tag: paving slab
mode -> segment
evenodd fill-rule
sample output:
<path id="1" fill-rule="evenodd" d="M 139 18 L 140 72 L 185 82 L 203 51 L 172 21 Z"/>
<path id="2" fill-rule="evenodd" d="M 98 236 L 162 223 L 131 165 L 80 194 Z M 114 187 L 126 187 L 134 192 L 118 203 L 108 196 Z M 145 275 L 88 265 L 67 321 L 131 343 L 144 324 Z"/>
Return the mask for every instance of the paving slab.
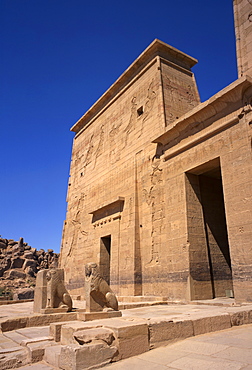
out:
<path id="1" fill-rule="evenodd" d="M 11 339 L 6 337 L 2 334 L 0 334 L 0 349 L 4 349 L 16 347 L 17 345 L 17 343 L 12 340 Z"/>
<path id="2" fill-rule="evenodd" d="M 26 337 L 23 335 L 14 330 L 15 331 L 6 332 L 2 335 L 5 337 L 18 344 L 22 344 L 21 343 Z"/>
<path id="3" fill-rule="evenodd" d="M 176 369 L 185 370 L 238 370 L 242 369 L 242 363 L 238 362 L 229 361 L 227 360 L 210 358 L 206 356 L 201 355 L 201 356 L 193 354 L 184 357 L 170 363 L 169 362 L 169 367 Z"/>
<path id="4" fill-rule="evenodd" d="M 49 326 L 40 326 L 38 327 L 34 327 L 24 328 L 16 330 L 16 332 L 28 338 L 32 338 L 49 336 Z"/>
<path id="5" fill-rule="evenodd" d="M 105 370 L 136 370 L 144 367 L 145 370 L 154 369 L 158 369 L 162 370 L 166 369 L 193 370 L 252 370 L 252 352 L 250 348 L 252 341 L 252 324 L 235 327 L 218 332 L 201 335 L 197 337 L 189 338 L 166 346 L 151 350 L 140 355 L 123 360 L 117 363 L 110 364 L 102 368 Z M 230 338 L 237 340 L 230 345 Z"/>
<path id="6" fill-rule="evenodd" d="M 20 367 L 17 369 L 22 370 L 55 370 L 55 368 L 50 365 L 47 364 L 43 362 L 38 362 L 40 363 L 25 365 L 27 366 Z"/>

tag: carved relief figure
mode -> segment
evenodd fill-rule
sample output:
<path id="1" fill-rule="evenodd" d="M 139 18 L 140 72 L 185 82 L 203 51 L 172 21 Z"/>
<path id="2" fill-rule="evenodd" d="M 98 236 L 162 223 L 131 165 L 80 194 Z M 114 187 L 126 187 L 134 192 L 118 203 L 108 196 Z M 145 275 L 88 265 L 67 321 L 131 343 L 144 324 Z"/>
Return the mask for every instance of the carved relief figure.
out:
<path id="1" fill-rule="evenodd" d="M 83 193 L 81 193 L 79 200 L 78 198 L 77 209 L 74 217 L 71 221 L 72 225 L 74 226 L 74 230 L 72 235 L 72 239 L 70 243 L 70 246 L 68 251 L 67 256 L 71 256 L 73 249 L 77 244 L 78 238 L 79 233 L 80 233 L 85 236 L 87 235 L 87 233 L 82 226 L 81 216 L 84 208 L 84 204 L 85 194 Z"/>
<path id="2" fill-rule="evenodd" d="M 92 154 L 93 156 L 94 147 L 93 142 L 94 134 L 92 134 L 90 140 L 89 145 L 86 156 L 84 163 L 84 167 L 85 167 L 91 162 Z"/>
<path id="3" fill-rule="evenodd" d="M 120 159 L 120 147 L 117 142 L 117 137 L 119 133 L 120 129 L 122 125 L 122 121 L 117 125 L 113 125 L 109 133 L 110 154 L 110 159 L 111 163 L 113 163 Z"/>
<path id="4" fill-rule="evenodd" d="M 125 132 L 125 138 L 124 147 L 126 147 L 128 139 L 129 134 L 135 129 L 137 117 L 137 109 L 136 96 L 134 96 L 131 101 L 131 111 L 130 118 L 128 124 L 124 130 Z"/>
<path id="5" fill-rule="evenodd" d="M 72 300 L 64 285 L 64 270 L 62 269 L 51 269 L 47 272 L 46 276 L 47 282 L 47 306 L 46 308 L 68 307 L 68 311 L 72 311 Z"/>
<path id="6" fill-rule="evenodd" d="M 164 200 L 163 199 L 162 176 L 162 169 L 159 168 L 159 161 L 153 165 L 153 169 L 151 175 L 151 186 L 149 192 L 147 189 L 143 189 L 143 199 L 151 208 L 152 229 L 151 230 L 151 258 L 149 262 L 148 262 L 146 266 L 153 266 L 159 262 L 159 254 L 158 250 L 161 243 L 161 233 L 163 225 L 163 217 L 164 208 L 163 204 Z"/>
<path id="7" fill-rule="evenodd" d="M 148 117 L 153 108 L 154 103 L 156 98 L 156 93 L 154 90 L 154 81 L 152 81 L 149 86 L 147 95 L 147 99 L 145 103 L 143 115 L 142 120 L 141 130 L 139 136 L 137 137 L 140 137 L 142 135 L 144 123 L 145 121 Z"/>
<path id="8" fill-rule="evenodd" d="M 133 207 L 133 199 L 134 198 L 130 197 L 129 202 L 129 217 L 128 215 L 129 219 L 128 222 L 128 226 L 129 228 L 132 223 Z"/>
<path id="9" fill-rule="evenodd" d="M 104 129 L 104 125 L 101 125 L 100 130 L 100 134 L 98 146 L 95 154 L 95 162 L 94 167 L 96 166 L 96 162 L 98 157 L 102 154 L 103 150 L 104 137 L 105 135 Z"/>
<path id="10" fill-rule="evenodd" d="M 168 91 L 170 103 L 170 105 L 166 107 L 167 111 L 166 111 L 167 119 L 170 123 L 176 119 L 177 119 L 179 115 L 183 114 L 185 107 L 194 107 L 196 103 L 193 91 L 192 86 L 188 84 L 181 84 L 176 78 L 170 79 L 168 75 L 164 74 L 163 78 L 165 91 Z M 173 112 L 170 111 L 171 107 L 173 107 Z M 182 111 L 181 110 L 182 107 L 184 107 Z"/>
<path id="11" fill-rule="evenodd" d="M 89 290 L 91 298 L 100 306 L 103 308 L 106 307 L 112 308 L 114 310 L 118 311 L 118 302 L 116 297 L 105 280 L 101 276 L 99 272 L 98 265 L 93 262 L 85 265 L 85 282 L 86 286 L 88 285 Z M 87 296 L 86 299 L 90 299 Z"/>

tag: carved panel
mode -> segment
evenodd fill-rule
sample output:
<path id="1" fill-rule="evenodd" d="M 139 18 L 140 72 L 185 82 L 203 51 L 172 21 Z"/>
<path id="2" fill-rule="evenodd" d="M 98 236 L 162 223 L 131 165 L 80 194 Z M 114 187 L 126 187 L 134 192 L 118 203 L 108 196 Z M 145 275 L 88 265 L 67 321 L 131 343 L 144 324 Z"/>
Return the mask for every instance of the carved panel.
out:
<path id="1" fill-rule="evenodd" d="M 78 240 L 79 234 L 84 235 L 82 236 L 87 236 L 87 232 L 84 228 L 82 224 L 82 216 L 84 208 L 85 193 L 81 193 L 80 197 L 78 199 L 77 205 L 74 216 L 70 221 L 70 222 L 73 226 L 73 231 L 72 236 L 67 254 L 67 256 L 71 256 L 74 248 L 76 247 Z"/>
<path id="2" fill-rule="evenodd" d="M 105 134 L 104 130 L 104 126 L 103 124 L 100 128 L 100 130 L 99 141 L 98 146 L 95 153 L 95 162 L 94 166 L 95 168 L 96 164 L 97 159 L 102 153 L 104 149 L 103 146 L 104 148 L 104 138 Z"/>
<path id="3" fill-rule="evenodd" d="M 151 182 L 151 186 L 149 190 L 143 188 L 143 201 L 145 201 L 151 209 L 151 254 L 149 262 L 146 265 L 146 267 L 151 267 L 159 264 L 160 260 L 160 255 L 161 237 L 163 225 L 164 213 L 164 208 L 163 181 L 163 175 L 162 170 L 159 166 L 159 160 L 153 164 L 152 171 L 150 178 Z"/>

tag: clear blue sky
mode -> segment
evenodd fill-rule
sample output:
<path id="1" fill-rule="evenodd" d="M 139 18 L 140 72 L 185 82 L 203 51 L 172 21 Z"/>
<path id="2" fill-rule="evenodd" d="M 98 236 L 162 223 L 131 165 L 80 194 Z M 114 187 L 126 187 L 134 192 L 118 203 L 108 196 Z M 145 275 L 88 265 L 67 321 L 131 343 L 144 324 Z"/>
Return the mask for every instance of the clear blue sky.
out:
<path id="1" fill-rule="evenodd" d="M 98 0 L 94 1 L 78 0 L 0 0 L 0 98 L 1 147 L 0 214 L 0 233 L 3 237 L 17 239 L 22 236 L 32 247 L 59 250 L 63 223 L 67 206 L 65 201 L 69 171 L 73 134 L 68 130 L 156 37 L 198 59 L 199 63 L 194 68 L 202 102 L 237 78 L 232 4 L 232 0 L 215 0 L 211 1 L 197 0 L 190 1 L 182 0 L 133 0 Z"/>

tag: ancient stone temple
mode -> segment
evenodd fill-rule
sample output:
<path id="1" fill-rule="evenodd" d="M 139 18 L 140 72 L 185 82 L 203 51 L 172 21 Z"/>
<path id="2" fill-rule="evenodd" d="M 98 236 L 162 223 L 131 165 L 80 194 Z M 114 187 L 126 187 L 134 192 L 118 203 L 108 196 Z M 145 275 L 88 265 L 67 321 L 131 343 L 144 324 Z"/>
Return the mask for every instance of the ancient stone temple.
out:
<path id="1" fill-rule="evenodd" d="M 118 296 L 158 296 L 173 300 L 210 299 L 216 297 L 234 296 L 237 301 L 252 301 L 252 175 L 252 0 L 234 0 L 235 23 L 237 43 L 238 79 L 205 102 L 201 103 L 191 68 L 197 63 L 195 59 L 158 40 L 154 40 L 151 44 L 71 129 L 76 133 L 74 138 L 67 203 L 68 207 L 62 241 L 60 267 L 65 269 L 67 288 L 73 294 L 84 295 L 84 265 L 92 260 L 98 264 L 102 275 Z"/>

